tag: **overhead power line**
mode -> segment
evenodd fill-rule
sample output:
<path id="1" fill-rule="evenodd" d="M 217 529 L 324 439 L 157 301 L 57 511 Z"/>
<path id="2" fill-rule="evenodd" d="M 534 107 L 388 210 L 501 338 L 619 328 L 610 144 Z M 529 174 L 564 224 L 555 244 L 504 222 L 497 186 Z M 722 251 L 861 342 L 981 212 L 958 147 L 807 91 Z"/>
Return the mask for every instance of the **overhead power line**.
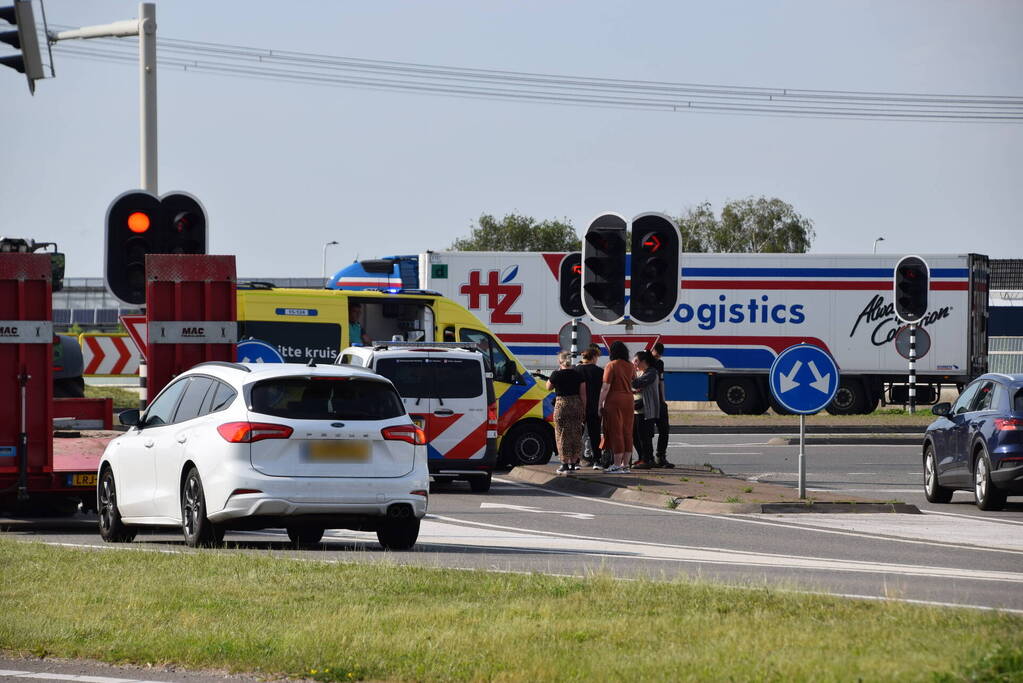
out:
<path id="1" fill-rule="evenodd" d="M 345 57 L 158 37 L 159 64 L 163 67 L 224 76 L 300 84 L 389 91 L 415 94 L 607 108 L 798 117 L 1000 123 L 1023 123 L 1023 97 L 775 88 L 600 78 L 447 66 Z M 79 42 L 61 41 L 54 50 L 71 58 L 137 64 L 137 39 L 98 39 Z"/>

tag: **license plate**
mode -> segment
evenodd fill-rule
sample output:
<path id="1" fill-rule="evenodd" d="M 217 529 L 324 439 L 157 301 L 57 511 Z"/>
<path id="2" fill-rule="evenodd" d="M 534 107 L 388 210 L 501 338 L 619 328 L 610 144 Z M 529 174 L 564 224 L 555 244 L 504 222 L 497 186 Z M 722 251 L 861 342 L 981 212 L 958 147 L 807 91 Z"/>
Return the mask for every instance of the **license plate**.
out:
<path id="1" fill-rule="evenodd" d="M 83 473 L 81 474 L 75 474 L 71 475 L 71 480 L 70 485 L 75 487 L 82 486 L 95 486 L 97 482 L 97 475 L 94 473 Z"/>
<path id="2" fill-rule="evenodd" d="M 313 441 L 308 443 L 306 447 L 306 453 L 308 460 L 315 462 L 360 462 L 369 460 L 370 450 L 370 442 L 363 440 L 330 440 L 326 441 Z"/>

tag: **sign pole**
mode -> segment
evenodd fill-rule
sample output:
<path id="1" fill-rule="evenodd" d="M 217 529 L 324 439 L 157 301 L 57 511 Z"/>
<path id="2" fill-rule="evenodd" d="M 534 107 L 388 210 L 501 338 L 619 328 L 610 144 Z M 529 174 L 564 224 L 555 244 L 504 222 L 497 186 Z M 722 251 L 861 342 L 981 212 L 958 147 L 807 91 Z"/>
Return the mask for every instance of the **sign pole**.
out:
<path id="1" fill-rule="evenodd" d="M 578 358 L 578 330 L 579 318 L 572 318 L 571 337 L 571 343 L 570 350 L 573 361 Z"/>
<path id="2" fill-rule="evenodd" d="M 917 324 L 910 324 L 909 351 L 909 414 L 915 414 L 916 400 L 916 346 L 916 334 Z"/>
<path id="3" fill-rule="evenodd" d="M 806 489 L 805 484 L 806 474 L 805 451 L 805 414 L 799 414 L 800 430 L 799 443 L 798 466 L 798 489 L 800 501 L 806 499 Z"/>

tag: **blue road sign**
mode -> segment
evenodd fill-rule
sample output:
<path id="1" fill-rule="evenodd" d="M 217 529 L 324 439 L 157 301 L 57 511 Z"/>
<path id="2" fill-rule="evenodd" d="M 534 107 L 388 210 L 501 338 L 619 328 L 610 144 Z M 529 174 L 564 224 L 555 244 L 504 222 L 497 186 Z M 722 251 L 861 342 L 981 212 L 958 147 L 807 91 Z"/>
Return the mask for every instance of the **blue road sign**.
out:
<path id="1" fill-rule="evenodd" d="M 252 339 L 248 339 L 237 344 L 236 349 L 236 358 L 238 362 L 267 363 L 283 363 L 284 359 L 275 347 L 264 342 Z"/>
<path id="2" fill-rule="evenodd" d="M 808 344 L 800 344 L 788 348 L 778 355 L 770 369 L 769 383 L 772 394 L 779 404 L 795 414 L 813 414 L 818 412 L 832 401 L 839 385 L 839 370 L 831 356 L 821 348 Z"/>

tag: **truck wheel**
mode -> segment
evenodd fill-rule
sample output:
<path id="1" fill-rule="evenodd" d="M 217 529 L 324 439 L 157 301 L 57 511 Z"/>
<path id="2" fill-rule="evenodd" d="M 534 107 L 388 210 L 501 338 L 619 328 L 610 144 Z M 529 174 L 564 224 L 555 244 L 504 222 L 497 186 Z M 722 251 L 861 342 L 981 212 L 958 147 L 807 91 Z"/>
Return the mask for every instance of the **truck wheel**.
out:
<path id="1" fill-rule="evenodd" d="M 763 399 L 756 384 L 752 379 L 744 377 L 726 377 L 719 379 L 717 383 L 716 398 L 717 405 L 724 413 L 732 415 L 745 414 L 758 414 L 764 410 Z"/>
<path id="2" fill-rule="evenodd" d="M 54 398 L 83 398 L 85 395 L 85 385 L 83 377 L 67 377 L 53 380 L 53 394 Z"/>
<path id="3" fill-rule="evenodd" d="M 321 527 L 287 527 L 287 533 L 289 538 L 294 545 L 300 547 L 314 546 L 320 542 L 324 533 L 325 529 Z"/>
<path id="4" fill-rule="evenodd" d="M 834 398 L 825 408 L 828 413 L 834 415 L 844 415 L 863 414 L 867 406 L 867 397 L 863 384 L 857 379 L 846 379 L 842 378 Z"/>
<path id="5" fill-rule="evenodd" d="M 797 413 L 794 413 L 783 406 L 775 399 L 773 395 L 769 399 L 771 410 L 778 415 L 788 416 L 789 415 L 794 415 Z"/>
<path id="6" fill-rule="evenodd" d="M 186 544 L 191 547 L 209 547 L 219 545 L 223 542 L 224 534 L 224 529 L 210 522 L 206 515 L 206 504 L 201 479 L 197 469 L 192 466 L 187 475 L 181 493 L 182 528 Z"/>
<path id="7" fill-rule="evenodd" d="M 546 424 L 528 423 L 514 427 L 506 434 L 502 443 L 502 459 L 512 465 L 539 465 L 546 464 L 550 459 L 554 450 L 553 439 L 549 433 L 550 429 Z"/>
<path id="8" fill-rule="evenodd" d="M 136 530 L 123 524 L 117 505 L 114 478 L 111 468 L 107 467 L 101 476 L 97 486 L 97 500 L 100 536 L 104 541 L 114 543 L 130 542 L 136 537 Z"/>
<path id="9" fill-rule="evenodd" d="M 393 519 L 386 520 L 377 531 L 378 542 L 387 550 L 407 550 L 412 548 L 417 540 L 420 529 L 420 519 L 413 517 Z"/>

